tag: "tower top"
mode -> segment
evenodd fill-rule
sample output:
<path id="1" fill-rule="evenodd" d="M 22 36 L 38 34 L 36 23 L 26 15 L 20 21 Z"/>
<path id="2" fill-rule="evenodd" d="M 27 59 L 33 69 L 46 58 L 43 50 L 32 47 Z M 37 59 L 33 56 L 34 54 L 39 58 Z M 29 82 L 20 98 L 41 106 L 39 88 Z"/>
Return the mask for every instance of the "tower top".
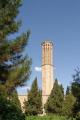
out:
<path id="1" fill-rule="evenodd" d="M 53 42 L 49 41 L 43 41 L 41 45 L 44 46 L 44 45 L 48 45 L 53 46 Z"/>

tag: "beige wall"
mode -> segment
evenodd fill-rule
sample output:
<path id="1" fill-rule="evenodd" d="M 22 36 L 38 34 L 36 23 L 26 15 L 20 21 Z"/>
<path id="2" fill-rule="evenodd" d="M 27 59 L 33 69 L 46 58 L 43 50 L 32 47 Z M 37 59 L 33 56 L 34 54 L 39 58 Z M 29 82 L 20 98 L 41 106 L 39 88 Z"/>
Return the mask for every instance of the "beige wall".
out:
<path id="1" fill-rule="evenodd" d="M 27 101 L 28 100 L 27 95 L 18 95 L 19 100 L 20 100 L 22 111 L 24 111 L 24 101 Z"/>

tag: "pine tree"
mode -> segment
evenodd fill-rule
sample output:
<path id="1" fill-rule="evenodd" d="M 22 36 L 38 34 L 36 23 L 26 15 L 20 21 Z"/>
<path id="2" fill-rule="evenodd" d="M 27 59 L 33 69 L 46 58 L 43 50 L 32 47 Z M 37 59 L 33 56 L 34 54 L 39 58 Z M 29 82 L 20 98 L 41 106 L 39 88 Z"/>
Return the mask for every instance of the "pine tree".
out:
<path id="1" fill-rule="evenodd" d="M 21 33 L 23 34 L 14 38 L 12 40 L 10 36 L 13 35 L 19 31 L 19 27 L 21 26 L 21 21 L 17 21 L 16 18 L 19 13 L 19 8 L 22 4 L 22 0 L 0 0 L 0 91 L 4 92 L 4 94 L 10 94 L 14 91 L 17 86 L 22 86 L 27 79 L 29 79 L 30 73 L 30 69 L 31 61 L 28 56 L 28 55 L 23 56 L 23 53 L 24 49 L 28 42 L 29 34 L 30 34 L 29 32 L 25 33 Z"/>
<path id="2" fill-rule="evenodd" d="M 62 111 L 63 115 L 70 117 L 73 117 L 73 108 L 76 100 L 72 93 L 71 92 L 70 87 L 68 86 L 66 91 L 66 95 L 65 95 L 63 104 Z"/>
<path id="3" fill-rule="evenodd" d="M 74 105 L 73 112 L 74 118 L 75 116 L 77 120 L 79 120 L 80 118 L 80 69 L 78 67 L 75 71 L 75 74 L 73 76 L 73 81 L 71 85 L 72 94 L 73 94 L 76 99 L 76 101 Z"/>
<path id="4" fill-rule="evenodd" d="M 0 119 L 3 120 L 24 120 L 22 116 L 22 113 L 18 105 L 17 105 L 19 101 L 18 102 L 17 95 L 15 92 L 17 86 L 23 86 L 26 80 L 28 80 L 31 72 L 30 68 L 31 64 L 31 60 L 26 53 L 26 55 L 23 54 L 25 48 L 28 43 L 28 40 L 30 32 L 22 33 L 22 34 L 15 37 L 15 33 L 18 33 L 19 29 L 21 25 L 21 21 L 16 19 L 19 13 L 19 9 L 22 4 L 22 0 L 0 0 Z"/>
<path id="5" fill-rule="evenodd" d="M 50 95 L 48 99 L 46 105 L 45 103 L 45 107 L 46 113 L 61 114 L 62 110 L 62 106 L 64 98 L 64 91 L 62 85 L 58 85 L 58 83 L 57 79 L 56 79 L 52 90 Z"/>
<path id="6" fill-rule="evenodd" d="M 70 92 L 70 88 L 71 87 L 67 86 L 66 93 L 67 96 Z"/>
<path id="7" fill-rule="evenodd" d="M 18 109 L 22 109 L 21 108 L 20 100 L 19 100 L 17 91 L 15 90 L 9 97 L 10 101 L 15 105 L 16 105 Z"/>
<path id="8" fill-rule="evenodd" d="M 41 92 L 38 88 L 37 82 L 37 78 L 36 77 L 34 81 L 33 81 L 31 89 L 28 93 L 28 101 L 25 101 L 24 104 L 25 108 L 24 106 L 25 110 L 25 113 L 28 115 L 36 115 L 41 113 L 42 111 L 42 101 Z"/>
<path id="9" fill-rule="evenodd" d="M 17 104 L 11 103 L 13 102 L 7 99 L 6 98 L 6 97 L 2 95 L 1 97 L 0 95 L 0 120 L 25 120 L 25 116 L 24 115 L 21 111 L 16 105 Z"/>

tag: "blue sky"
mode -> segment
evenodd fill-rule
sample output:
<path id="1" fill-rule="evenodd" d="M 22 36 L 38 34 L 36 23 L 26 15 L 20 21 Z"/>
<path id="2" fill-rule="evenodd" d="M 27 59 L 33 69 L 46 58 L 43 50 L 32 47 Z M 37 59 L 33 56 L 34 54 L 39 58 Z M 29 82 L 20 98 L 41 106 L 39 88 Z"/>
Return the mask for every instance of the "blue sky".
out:
<path id="1" fill-rule="evenodd" d="M 32 59 L 32 73 L 29 81 L 26 86 L 30 86 L 35 77 L 37 76 L 38 80 L 39 87 L 41 87 L 41 72 L 35 71 L 35 67 L 41 67 L 41 45 L 42 41 L 49 40 L 53 42 L 54 46 L 54 61 L 53 61 L 55 68 L 55 78 L 57 78 L 64 87 L 66 90 L 66 86 L 71 84 L 72 78 L 73 73 L 75 68 L 80 65 L 80 0 L 25 0 L 23 1 L 23 5 L 20 9 L 20 13 L 18 17 L 18 19 L 21 19 L 22 21 L 22 26 L 19 32 L 21 32 L 20 33 L 28 30 L 29 28 L 31 31 L 31 33 L 27 49 L 26 50 L 26 51 Z M 25 93 L 24 91 L 26 91 L 26 87 L 23 88 L 18 90 L 20 94 Z"/>

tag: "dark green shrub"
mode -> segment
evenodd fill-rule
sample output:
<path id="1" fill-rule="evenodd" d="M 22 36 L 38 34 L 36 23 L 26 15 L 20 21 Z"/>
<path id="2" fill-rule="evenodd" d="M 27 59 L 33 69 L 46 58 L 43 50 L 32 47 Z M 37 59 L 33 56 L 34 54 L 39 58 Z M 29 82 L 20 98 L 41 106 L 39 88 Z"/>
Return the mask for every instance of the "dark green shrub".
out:
<path id="1" fill-rule="evenodd" d="M 9 100 L 6 99 L 0 96 L 0 120 L 25 120 L 24 114 L 22 112 L 18 107 Z"/>

